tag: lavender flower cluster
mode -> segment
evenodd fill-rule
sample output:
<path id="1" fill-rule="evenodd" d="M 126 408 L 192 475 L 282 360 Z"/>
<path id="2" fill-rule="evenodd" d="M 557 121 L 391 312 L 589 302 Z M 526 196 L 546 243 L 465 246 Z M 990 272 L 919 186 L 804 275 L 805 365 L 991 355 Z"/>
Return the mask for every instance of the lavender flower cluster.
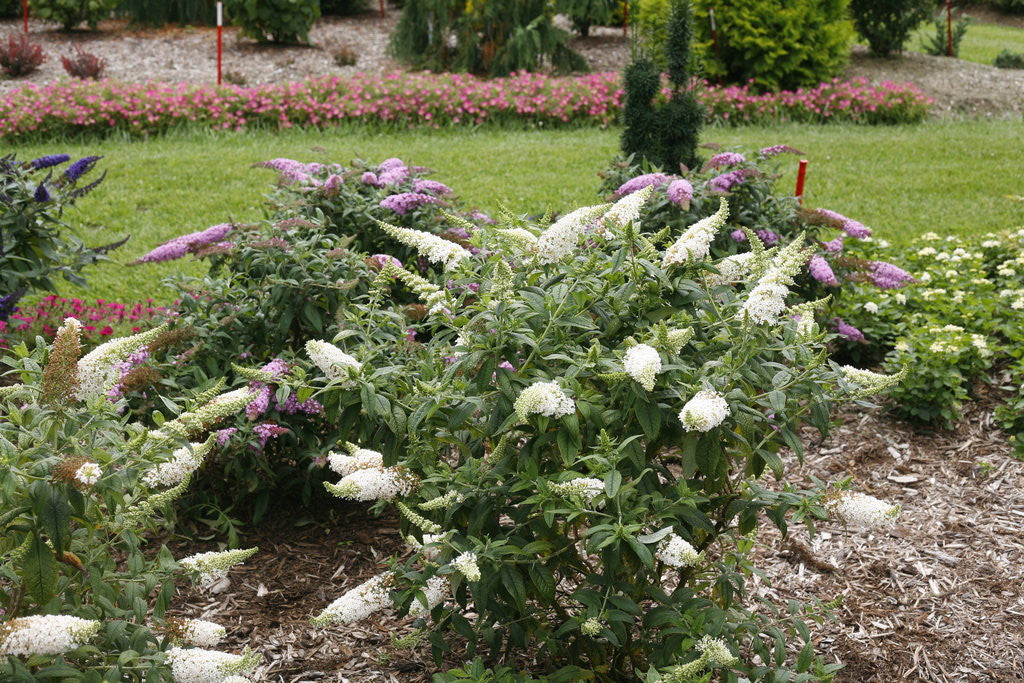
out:
<path id="1" fill-rule="evenodd" d="M 223 223 L 209 227 L 205 230 L 182 235 L 172 239 L 158 246 L 129 265 L 155 262 L 163 262 L 177 259 L 204 246 L 222 243 L 224 239 L 233 228 L 231 223 Z"/>

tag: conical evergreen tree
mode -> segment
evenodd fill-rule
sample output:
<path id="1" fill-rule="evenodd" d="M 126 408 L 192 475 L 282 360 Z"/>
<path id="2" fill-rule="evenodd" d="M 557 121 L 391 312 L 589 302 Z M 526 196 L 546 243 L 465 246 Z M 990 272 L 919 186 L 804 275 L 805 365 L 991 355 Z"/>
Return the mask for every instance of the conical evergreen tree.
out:
<path id="1" fill-rule="evenodd" d="M 692 168 L 700 163 L 696 152 L 705 111 L 697 101 L 693 89 L 691 45 L 692 39 L 691 8 L 688 0 L 673 0 L 667 22 L 667 39 L 665 45 L 665 54 L 672 94 L 668 101 L 660 105 L 653 103 L 660 84 L 658 71 L 648 57 L 640 56 L 627 68 L 624 79 L 626 94 L 622 148 L 624 152 L 669 171 L 676 171 L 682 165 Z"/>

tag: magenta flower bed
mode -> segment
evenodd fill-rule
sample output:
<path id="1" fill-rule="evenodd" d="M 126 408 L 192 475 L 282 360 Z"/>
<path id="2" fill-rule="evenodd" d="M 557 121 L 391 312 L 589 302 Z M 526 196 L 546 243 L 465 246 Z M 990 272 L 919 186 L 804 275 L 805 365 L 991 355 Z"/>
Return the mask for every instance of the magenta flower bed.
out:
<path id="1" fill-rule="evenodd" d="M 609 72 L 570 77 L 555 77 L 521 72 L 506 78 L 486 80 L 467 75 L 423 73 L 378 76 L 328 77 L 286 84 L 250 87 L 152 83 L 139 84 L 114 81 L 58 81 L 44 86 L 28 85 L 0 98 L 0 137 L 13 138 L 64 133 L 118 130 L 148 134 L 184 124 L 232 130 L 254 127 L 332 126 L 345 121 L 402 128 L 505 123 L 533 127 L 593 125 L 606 126 L 617 123 L 624 96 L 617 73 Z M 701 92 L 712 122 L 731 124 L 787 120 L 806 121 L 837 120 L 876 123 L 917 121 L 927 115 L 929 100 L 908 84 L 872 85 L 834 82 L 810 90 L 753 96 L 747 88 L 707 86 Z"/>

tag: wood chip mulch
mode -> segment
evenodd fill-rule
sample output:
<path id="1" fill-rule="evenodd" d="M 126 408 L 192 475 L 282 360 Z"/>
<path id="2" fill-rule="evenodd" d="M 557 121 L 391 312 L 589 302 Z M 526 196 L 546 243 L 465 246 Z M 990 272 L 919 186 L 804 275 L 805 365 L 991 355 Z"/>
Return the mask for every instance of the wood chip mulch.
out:
<path id="1" fill-rule="evenodd" d="M 881 410 L 849 410 L 839 416 L 844 421 L 823 444 L 806 434 L 808 448 L 804 463 L 790 462 L 790 481 L 855 477 L 856 489 L 903 506 L 896 525 L 876 530 L 845 529 L 834 522 L 820 524 L 813 539 L 796 526 L 785 540 L 773 527 L 762 530 L 754 563 L 766 572 L 768 582 L 753 578 L 749 587 L 775 602 L 843 599 L 831 619 L 812 631 L 818 652 L 847 666 L 836 680 L 848 682 L 929 681 L 1024 681 L 1024 463 L 1014 458 L 1003 434 L 994 427 L 990 410 L 975 404 L 952 432 L 922 433 L 886 417 Z M 338 504 L 307 526 L 292 526 L 287 510 L 270 516 L 280 524 L 243 534 L 242 546 L 260 545 L 260 554 L 231 573 L 231 583 L 212 593 L 189 588 L 181 592 L 174 611 L 179 615 L 212 619 L 228 627 L 227 649 L 238 651 L 247 643 L 265 656 L 255 680 L 294 683 L 304 681 L 427 682 L 435 669 L 428 644 L 394 642 L 413 633 L 412 619 L 397 620 L 390 611 L 353 626 L 314 629 L 308 621 L 342 593 L 380 571 L 380 562 L 391 554 L 405 552 L 394 517 L 371 518 L 362 506 Z M 177 553 L 208 550 L 202 545 L 177 549 Z"/>

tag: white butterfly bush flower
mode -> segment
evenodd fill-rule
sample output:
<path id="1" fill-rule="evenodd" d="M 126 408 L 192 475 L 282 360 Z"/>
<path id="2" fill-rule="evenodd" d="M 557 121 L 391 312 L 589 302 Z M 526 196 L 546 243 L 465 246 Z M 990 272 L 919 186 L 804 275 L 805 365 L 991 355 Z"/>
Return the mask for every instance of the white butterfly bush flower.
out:
<path id="1" fill-rule="evenodd" d="M 452 561 L 452 565 L 470 581 L 479 581 L 481 577 L 481 572 L 477 563 L 478 559 L 476 554 L 471 552 L 464 552 Z"/>
<path id="2" fill-rule="evenodd" d="M 673 532 L 659 542 L 655 557 L 670 567 L 695 567 L 703 561 L 703 553 L 699 553 L 689 542 Z"/>
<path id="3" fill-rule="evenodd" d="M 647 391 L 653 391 L 657 375 L 661 372 L 662 364 L 658 351 L 653 347 L 646 344 L 638 344 L 629 348 L 626 352 L 623 362 L 626 372 Z"/>
<path id="4" fill-rule="evenodd" d="M 455 243 L 428 232 L 398 227 L 390 224 L 378 221 L 378 225 L 390 236 L 400 243 L 415 249 L 419 254 L 435 264 L 444 263 L 444 270 L 449 271 L 455 269 L 461 261 L 467 258 L 471 255 L 469 251 Z"/>
<path id="5" fill-rule="evenodd" d="M 719 272 L 705 274 L 705 281 L 712 286 L 726 285 L 745 279 L 750 272 L 751 263 L 756 257 L 755 252 L 744 252 L 739 254 L 728 256 L 714 264 Z"/>
<path id="6" fill-rule="evenodd" d="M 556 382 L 536 382 L 522 391 L 515 402 L 514 408 L 521 420 L 525 421 L 530 414 L 538 414 L 549 417 L 562 417 L 575 412 L 575 404 L 563 391 Z"/>
<path id="7" fill-rule="evenodd" d="M 604 484 L 602 480 L 596 478 L 584 477 L 579 477 L 568 481 L 551 484 L 551 489 L 555 494 L 565 498 L 577 498 L 581 500 L 586 504 L 590 503 L 599 495 L 604 492 Z"/>
<path id="8" fill-rule="evenodd" d="M 89 620 L 68 615 L 34 615 L 13 619 L 0 625 L 0 655 L 30 656 L 35 655 L 57 655 L 77 648 L 83 645 L 99 631 L 101 625 L 99 621 Z"/>
<path id="9" fill-rule="evenodd" d="M 802 237 L 795 240 L 779 251 L 768 270 L 749 294 L 742 308 L 743 313 L 753 322 L 763 324 L 773 324 L 778 322 L 780 314 L 786 309 L 785 300 L 789 292 L 788 287 L 794 283 L 793 276 L 806 264 L 805 251 L 802 245 L 803 241 Z"/>
<path id="10" fill-rule="evenodd" d="M 905 376 L 908 370 L 904 369 L 893 375 L 886 375 L 845 365 L 840 368 L 846 380 L 857 388 L 856 395 L 860 397 L 870 396 L 881 392 L 899 383 Z"/>
<path id="11" fill-rule="evenodd" d="M 344 477 L 360 469 L 371 468 L 383 468 L 383 455 L 376 451 L 360 448 L 355 448 L 347 454 L 332 452 L 328 455 L 328 464 L 331 470 Z"/>
<path id="12" fill-rule="evenodd" d="M 99 465 L 93 462 L 86 462 L 80 466 L 74 475 L 74 479 L 86 486 L 92 486 L 102 477 L 102 470 Z"/>
<path id="13" fill-rule="evenodd" d="M 556 263 L 575 251 L 581 235 L 589 224 L 598 219 L 608 211 L 609 204 L 605 204 L 579 208 L 561 217 L 541 234 L 537 241 L 536 249 L 540 263 L 545 264 Z"/>
<path id="14" fill-rule="evenodd" d="M 217 552 L 213 551 L 196 554 L 179 560 L 178 564 L 186 571 L 196 576 L 201 584 L 205 586 L 214 583 L 227 576 L 228 571 L 232 567 L 242 563 L 258 551 L 257 547 L 249 549 L 240 549 Z"/>
<path id="15" fill-rule="evenodd" d="M 898 516 L 901 510 L 900 506 L 888 503 L 872 496 L 858 492 L 844 491 L 824 503 L 825 508 L 832 516 L 837 518 L 847 525 L 863 527 L 875 527 L 893 523 Z"/>
<path id="16" fill-rule="evenodd" d="M 418 599 L 414 599 L 410 606 L 409 613 L 410 616 L 424 616 L 446 600 L 450 594 L 450 584 L 447 578 L 439 576 L 433 576 L 427 580 L 426 584 L 422 589 L 425 598 L 427 602 L 427 608 Z"/>
<path id="17" fill-rule="evenodd" d="M 537 253 L 539 246 L 539 238 L 531 232 L 523 228 L 507 228 L 505 229 L 498 229 L 493 232 L 498 238 L 506 242 L 518 254 L 533 254 Z"/>
<path id="18" fill-rule="evenodd" d="M 311 340 L 306 342 L 305 347 L 307 354 L 313 363 L 322 370 L 330 380 L 349 378 L 349 367 L 358 372 L 362 366 L 359 361 L 332 344 L 322 340 Z M 350 381 L 349 385 L 355 384 Z"/>
<path id="19" fill-rule="evenodd" d="M 732 654 L 724 640 L 705 635 L 696 643 L 696 647 L 702 654 L 708 663 L 713 665 L 726 667 L 735 665 L 739 659 Z"/>
<path id="20" fill-rule="evenodd" d="M 226 629 L 221 625 L 211 621 L 196 619 L 187 619 L 182 623 L 180 628 L 182 639 L 192 645 L 207 648 L 217 646 L 226 635 Z"/>
<path id="21" fill-rule="evenodd" d="M 693 224 L 665 252 L 662 265 L 666 268 L 673 265 L 681 265 L 694 261 L 708 258 L 710 251 L 710 246 L 719 231 L 725 224 L 729 215 L 728 203 L 725 198 L 720 198 L 720 205 L 717 212 Z"/>
<path id="22" fill-rule="evenodd" d="M 694 330 L 691 328 L 676 328 L 668 331 L 667 336 L 668 349 L 672 351 L 672 353 L 679 354 L 682 349 L 694 335 Z"/>
<path id="23" fill-rule="evenodd" d="M 357 622 L 390 605 L 389 588 L 394 578 L 390 571 L 376 576 L 361 584 L 351 589 L 333 602 L 316 617 L 311 620 L 313 625 L 320 627 L 338 623 L 347 624 Z"/>
<path id="24" fill-rule="evenodd" d="M 149 432 L 149 438 L 156 441 L 187 437 L 191 433 L 199 432 L 217 421 L 235 414 L 244 408 L 255 399 L 258 394 L 247 387 L 240 388 L 220 394 L 210 401 L 194 410 L 183 413 L 176 418 L 161 425 L 160 429 Z"/>
<path id="25" fill-rule="evenodd" d="M 167 324 L 152 329 L 132 336 L 113 339 L 98 346 L 80 359 L 77 364 L 78 388 L 75 395 L 78 400 L 84 400 L 105 394 L 120 378 L 119 365 L 133 353 L 149 343 L 167 329 Z"/>
<path id="26" fill-rule="evenodd" d="M 414 551 L 420 553 L 422 557 L 428 560 L 435 560 L 439 555 L 442 548 L 438 545 L 432 545 L 446 539 L 450 532 L 446 532 L 438 534 L 424 533 L 423 540 L 421 544 L 413 535 L 408 535 L 405 539 L 408 546 Z"/>
<path id="27" fill-rule="evenodd" d="M 213 448 L 213 440 L 202 443 L 193 443 L 188 446 L 177 449 L 173 453 L 170 461 L 161 463 L 144 474 L 142 478 L 143 483 L 150 487 L 165 486 L 173 486 L 180 483 L 199 468 L 205 457 Z"/>
<path id="28" fill-rule="evenodd" d="M 620 199 L 604 214 L 605 221 L 617 227 L 621 228 L 630 223 L 638 221 L 640 217 L 640 210 L 653 193 L 653 186 L 647 186 Z"/>
<path id="29" fill-rule="evenodd" d="M 368 467 L 355 470 L 345 476 L 336 484 L 325 482 L 326 489 L 340 498 L 358 501 L 392 500 L 397 497 L 407 495 L 416 484 L 416 478 L 402 467 Z"/>
<path id="30" fill-rule="evenodd" d="M 720 425 L 731 413 L 730 407 L 722 395 L 714 391 L 702 390 L 687 402 L 679 414 L 679 418 L 684 427 L 689 431 L 695 431 L 706 432 Z"/>
<path id="31" fill-rule="evenodd" d="M 604 627 L 603 623 L 599 619 L 591 617 L 583 622 L 580 627 L 580 631 L 585 635 L 593 637 L 600 634 Z"/>
<path id="32" fill-rule="evenodd" d="M 171 673 L 176 683 L 221 683 L 229 676 L 246 674 L 254 670 L 260 660 L 260 655 L 247 650 L 240 655 L 205 649 L 173 647 L 167 651 L 166 660 L 171 666 Z"/>

